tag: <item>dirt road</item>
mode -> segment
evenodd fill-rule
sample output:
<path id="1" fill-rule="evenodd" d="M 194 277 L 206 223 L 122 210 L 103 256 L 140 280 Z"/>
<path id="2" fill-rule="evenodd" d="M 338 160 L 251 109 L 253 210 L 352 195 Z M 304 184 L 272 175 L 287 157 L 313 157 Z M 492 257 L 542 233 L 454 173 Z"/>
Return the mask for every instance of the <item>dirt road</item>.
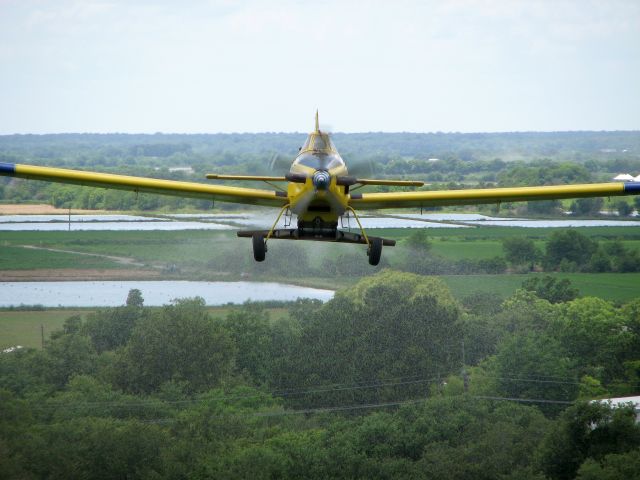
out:
<path id="1" fill-rule="evenodd" d="M 0 204 L 0 215 L 20 215 L 22 214 L 27 215 L 56 214 L 68 214 L 70 209 L 61 209 L 45 204 Z M 102 210 L 93 210 L 71 209 L 71 214 L 92 214 L 115 213 Z"/>

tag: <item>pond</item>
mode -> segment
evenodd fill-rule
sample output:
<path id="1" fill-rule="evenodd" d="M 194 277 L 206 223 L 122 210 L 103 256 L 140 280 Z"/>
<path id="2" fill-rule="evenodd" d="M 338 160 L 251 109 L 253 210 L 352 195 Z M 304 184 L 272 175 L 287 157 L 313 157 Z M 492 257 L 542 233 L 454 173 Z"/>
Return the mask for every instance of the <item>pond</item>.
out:
<path id="1" fill-rule="evenodd" d="M 100 231 L 199 230 L 234 230 L 258 228 L 269 229 L 277 215 L 275 211 L 261 213 L 254 212 L 233 214 L 174 214 L 149 216 L 127 215 L 71 215 L 71 222 L 67 215 L 0 215 L 0 231 Z M 586 219 L 534 220 L 519 218 L 509 218 L 493 217 L 476 214 L 448 213 L 394 213 L 383 215 L 366 213 L 360 216 L 364 228 L 471 228 L 477 226 L 500 226 L 542 228 L 614 226 L 640 226 L 640 221 L 603 218 L 594 220 Z M 344 217 L 339 228 L 357 230 L 358 226 L 354 218 Z M 285 228 L 285 219 L 280 219 L 278 227 Z M 292 224 L 297 223 L 294 217 Z"/>
<path id="2" fill-rule="evenodd" d="M 271 300 L 292 301 L 298 298 L 310 298 L 326 301 L 332 298 L 335 293 L 331 290 L 316 289 L 272 282 L 245 282 L 167 281 L 65 281 L 61 282 L 0 282 L 0 307 L 6 307 L 24 305 L 41 305 L 47 307 L 103 307 L 124 305 L 129 289 L 140 289 L 146 306 L 158 306 L 170 303 L 173 299 L 198 296 L 203 297 L 207 305 L 215 306 L 230 303 L 239 304 L 249 301 L 267 301 Z"/>

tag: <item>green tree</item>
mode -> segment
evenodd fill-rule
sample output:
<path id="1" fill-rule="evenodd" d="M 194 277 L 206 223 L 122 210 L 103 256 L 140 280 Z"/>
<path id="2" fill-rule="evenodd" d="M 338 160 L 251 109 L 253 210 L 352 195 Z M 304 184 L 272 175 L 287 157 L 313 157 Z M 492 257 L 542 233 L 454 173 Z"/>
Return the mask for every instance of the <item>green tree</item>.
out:
<path id="1" fill-rule="evenodd" d="M 599 461 L 589 458 L 581 465 L 577 473 L 576 480 L 627 480 L 637 478 L 640 471 L 640 449 L 636 449 L 626 453 L 606 455 Z"/>
<path id="2" fill-rule="evenodd" d="M 612 263 L 611 258 L 602 248 L 598 248 L 592 256 L 588 266 L 589 271 L 597 273 L 608 272 L 612 270 Z"/>
<path id="3" fill-rule="evenodd" d="M 624 217 L 628 216 L 632 213 L 633 209 L 633 208 L 628 202 L 624 200 L 621 200 L 615 203 L 615 207 L 618 212 L 619 216 Z"/>
<path id="4" fill-rule="evenodd" d="M 522 288 L 526 290 L 534 293 L 540 298 L 547 300 L 552 303 L 561 303 L 570 301 L 576 299 L 579 293 L 578 289 L 573 288 L 569 279 L 557 279 L 549 275 L 542 277 L 533 277 L 526 280 L 522 283 Z"/>
<path id="5" fill-rule="evenodd" d="M 512 296 L 504 301 L 502 305 L 502 311 L 495 316 L 494 320 L 497 326 L 499 326 L 504 334 L 522 332 L 545 332 L 558 314 L 558 306 L 551 304 L 547 299 L 542 299 L 532 292 L 522 289 L 518 289 Z"/>
<path id="6" fill-rule="evenodd" d="M 552 233 L 546 244 L 545 264 L 547 268 L 554 269 L 558 268 L 563 261 L 575 263 L 578 267 L 588 263 L 592 255 L 596 252 L 598 244 L 593 240 L 575 230 L 564 230 Z"/>
<path id="7" fill-rule="evenodd" d="M 482 272 L 493 274 L 499 274 L 504 273 L 507 269 L 507 264 L 504 258 L 499 256 L 493 256 L 495 257 L 484 259 L 480 259 L 478 262 L 478 269 Z"/>
<path id="8" fill-rule="evenodd" d="M 83 478 L 102 479 L 125 478 L 159 478 L 164 470 L 163 451 L 169 444 L 169 437 L 159 426 L 147 424 L 138 421 L 91 418 L 77 418 L 69 421 L 47 425 L 34 426 L 25 433 L 25 437 L 18 448 L 18 452 L 24 460 L 24 464 L 29 472 L 37 478 Z"/>
<path id="9" fill-rule="evenodd" d="M 47 379 L 46 372 L 49 361 L 46 352 L 32 349 L 25 349 L 6 354 L 0 355 L 0 388 L 22 396 L 27 394 L 31 391 L 51 389 L 51 385 L 47 384 Z"/>
<path id="10" fill-rule="evenodd" d="M 580 198 L 573 202 L 570 207 L 570 211 L 575 215 L 582 216 L 595 216 L 599 215 L 602 209 L 605 201 L 601 198 Z"/>
<path id="11" fill-rule="evenodd" d="M 143 307 L 144 301 L 142 296 L 142 292 L 138 289 L 131 289 L 128 294 L 126 302 L 126 306 L 131 307 L 139 307 L 137 308 Z"/>
<path id="12" fill-rule="evenodd" d="M 149 315 L 143 317 L 136 325 L 121 357 L 122 367 L 120 383 L 129 390 L 135 392 L 151 392 L 157 390 L 164 383 L 170 381 L 185 381 L 189 391 L 202 391 L 219 385 L 230 374 L 235 354 L 235 347 L 228 333 L 218 322 L 214 322 L 208 315 L 203 298 L 177 300 L 174 305 L 165 306 Z"/>
<path id="13" fill-rule="evenodd" d="M 634 340 L 633 333 L 627 328 L 624 316 L 610 302 L 594 297 L 584 297 L 562 305 L 550 331 L 562 344 L 581 368 L 581 373 L 592 375 L 606 383 L 624 374 L 623 365 L 628 349 Z"/>
<path id="14" fill-rule="evenodd" d="M 411 231 L 404 241 L 405 245 L 410 249 L 420 253 L 426 253 L 431 249 L 432 245 L 428 236 L 427 229 L 423 229 L 419 228 Z"/>
<path id="15" fill-rule="evenodd" d="M 78 333 L 67 333 L 53 337 L 46 345 L 43 367 L 46 379 L 58 388 L 62 388 L 72 376 L 78 374 L 95 373 L 97 362 L 97 356 L 89 338 Z"/>
<path id="16" fill-rule="evenodd" d="M 496 355 L 484 362 L 483 366 L 486 370 L 489 379 L 493 381 L 496 389 L 496 393 L 502 396 L 547 401 L 551 401 L 548 406 L 543 406 L 544 410 L 549 412 L 558 411 L 558 406 L 552 403 L 556 401 L 565 402 L 571 401 L 576 397 L 578 390 L 577 385 L 570 379 L 575 378 L 573 374 L 573 363 L 560 343 L 552 336 L 542 333 L 527 332 L 507 336 L 499 345 Z"/>
<path id="17" fill-rule="evenodd" d="M 52 193 L 50 202 L 51 201 L 52 205 L 58 208 L 70 208 L 72 207 L 78 191 L 78 187 L 56 185 L 55 189 Z"/>
<path id="18" fill-rule="evenodd" d="M 635 422 L 635 413 L 632 407 L 613 408 L 605 403 L 580 403 L 565 410 L 544 438 L 536 454 L 538 467 L 552 480 L 568 480 L 573 479 L 584 461 L 589 458 L 599 462 L 611 454 L 622 454 L 640 447 L 640 425 Z"/>
<path id="19" fill-rule="evenodd" d="M 89 336 L 94 347 L 98 353 L 110 350 L 114 350 L 119 347 L 124 346 L 128 341 L 136 323 L 146 314 L 144 310 L 138 307 L 127 306 L 103 309 L 88 315 L 85 323 L 83 326 L 83 333 Z"/>
<path id="20" fill-rule="evenodd" d="M 228 314 L 223 324 L 237 348 L 236 363 L 237 370 L 247 375 L 250 380 L 257 384 L 264 384 L 269 377 L 269 370 L 271 359 L 271 327 L 268 313 L 258 308 L 246 306 Z"/>
<path id="21" fill-rule="evenodd" d="M 508 237 L 502 240 L 502 245 L 506 260 L 513 265 L 530 264 L 530 270 L 533 270 L 535 263 L 540 257 L 540 253 L 536 247 L 534 242 L 532 239 L 521 237 Z"/>
<path id="22" fill-rule="evenodd" d="M 633 339 L 629 351 L 632 352 L 640 352 L 640 298 L 636 298 L 623 306 L 620 313 L 623 315 L 625 328 L 631 333 Z M 638 360 L 636 357 L 631 360 Z"/>
<path id="23" fill-rule="evenodd" d="M 541 201 L 531 201 L 527 202 L 527 212 L 531 214 L 538 215 L 558 214 L 562 207 L 562 203 L 557 200 L 545 200 Z"/>
<path id="24" fill-rule="evenodd" d="M 539 478 L 531 471 L 532 453 L 536 448 L 549 423 L 536 408 L 506 402 L 495 404 L 478 400 L 471 401 L 463 396 L 443 399 L 431 399 L 414 408 L 405 408 L 398 413 L 400 436 L 399 451 L 410 458 L 417 456 L 413 472 L 415 478 L 459 479 L 463 478 L 485 480 L 500 478 Z M 518 472 L 519 476 L 508 476 Z"/>
<path id="25" fill-rule="evenodd" d="M 462 333 L 459 307 L 444 284 L 438 280 L 413 274 L 384 271 L 376 275 L 363 279 L 353 287 L 337 293 L 334 299 L 302 321 L 302 329 L 298 355 L 291 367 L 299 376 L 298 385 L 315 385 L 323 383 L 348 383 L 372 381 L 417 375 L 427 377 L 440 373 L 444 374 L 459 368 Z M 324 401 L 337 404 L 358 399 L 373 401 L 382 398 L 386 399 L 425 391 L 425 383 L 409 385 L 347 390 L 326 395 L 308 396 L 314 402 Z"/>
<path id="26" fill-rule="evenodd" d="M 614 260 L 615 267 L 616 271 L 623 273 L 636 272 L 640 271 L 640 253 L 637 249 L 635 250 L 627 250 L 625 255 L 619 257 Z"/>
<path id="27" fill-rule="evenodd" d="M 478 315 L 481 314 L 494 315 L 501 311 L 501 305 L 504 299 L 498 293 L 479 291 L 466 296 L 462 300 L 463 306 L 471 313 Z"/>

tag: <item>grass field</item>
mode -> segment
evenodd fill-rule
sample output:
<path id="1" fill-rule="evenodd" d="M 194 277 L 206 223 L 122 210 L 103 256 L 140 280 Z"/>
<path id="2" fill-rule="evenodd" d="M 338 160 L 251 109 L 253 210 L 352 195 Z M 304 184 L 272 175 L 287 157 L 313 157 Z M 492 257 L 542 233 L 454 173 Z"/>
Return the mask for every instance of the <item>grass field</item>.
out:
<path id="1" fill-rule="evenodd" d="M 53 309 L 26 311 L 16 311 L 0 310 L 0 350 L 13 346 L 19 345 L 32 348 L 41 348 L 42 338 L 41 328 L 44 328 L 45 340 L 49 338 L 51 332 L 61 329 L 66 319 L 77 314 L 85 317 L 96 310 L 88 308 L 89 309 Z M 277 321 L 288 316 L 288 310 L 284 308 L 266 308 L 272 321 Z M 234 307 L 225 306 L 209 308 L 209 313 L 214 317 L 224 317 L 232 311 Z"/>
<path id="2" fill-rule="evenodd" d="M 250 242 L 236 238 L 235 232 L 201 231 L 99 231 L 83 231 L 79 232 L 0 232 L 0 269 L 11 270 L 38 268 L 114 268 L 115 262 L 106 259 L 54 252 L 16 248 L 17 245 L 31 245 L 80 252 L 128 257 L 145 264 L 176 265 L 197 268 L 229 254 L 251 256 Z M 502 254 L 502 239 L 510 237 L 525 237 L 534 239 L 540 248 L 544 245 L 543 241 L 559 228 L 543 228 L 493 227 L 488 226 L 469 229 L 432 229 L 428 231 L 434 253 L 452 260 L 467 258 L 475 259 L 488 258 Z M 640 227 L 590 227 L 575 229 L 583 234 L 601 241 L 620 239 L 627 247 L 640 248 Z M 412 233 L 412 229 L 375 229 L 370 232 L 378 236 L 402 240 Z M 338 251 L 329 246 L 325 246 L 327 252 Z M 402 249 L 401 243 L 395 250 Z M 343 250 L 348 247 L 340 245 Z"/>
<path id="3" fill-rule="evenodd" d="M 41 325 L 44 329 L 45 340 L 53 331 L 60 329 L 68 317 L 75 315 L 85 315 L 93 310 L 83 309 L 74 309 L 66 310 L 51 309 L 49 310 L 27 311 L 0 311 L 0 350 L 13 346 L 20 345 L 33 348 L 41 348 Z"/>
<path id="4" fill-rule="evenodd" d="M 3 246 L 30 245 L 82 252 L 126 257 L 130 257 L 142 262 L 173 263 L 200 263 L 203 257 L 210 254 L 215 245 L 235 237 L 235 232 L 185 231 L 125 231 L 121 232 L 111 231 L 83 231 L 81 232 L 0 232 L 0 242 Z M 56 258 L 59 254 L 52 252 L 41 251 L 40 261 L 43 263 L 37 268 L 58 268 L 63 261 Z M 10 258 L 6 255 L 0 258 L 3 269 L 19 269 L 16 265 L 26 260 L 22 257 Z M 78 256 L 69 253 L 71 268 L 82 268 L 73 266 Z"/>
<path id="5" fill-rule="evenodd" d="M 624 303 L 640 296 L 640 273 L 629 273 L 625 274 L 607 273 L 596 274 L 582 273 L 552 273 L 551 275 L 559 279 L 565 278 L 569 279 L 574 287 L 578 288 L 580 296 L 594 296 L 617 302 Z M 505 299 L 516 291 L 525 280 L 536 276 L 542 276 L 545 274 L 513 274 L 511 275 L 449 275 L 439 277 L 448 285 L 455 297 L 460 299 L 468 295 L 478 292 L 496 293 Z"/>
<path id="6" fill-rule="evenodd" d="M 0 270 L 4 269 L 19 270 L 27 270 L 43 268 L 67 268 L 90 269 L 115 268 L 122 268 L 127 267 L 114 261 L 99 257 L 83 255 L 78 255 L 71 253 L 53 252 L 45 250 L 29 249 L 17 246 L 5 245 L 0 250 Z"/>
<path id="7" fill-rule="evenodd" d="M 640 273 L 627 273 L 623 274 L 613 273 L 551 273 L 547 275 L 560 279 L 565 278 L 569 279 L 574 287 L 578 288 L 580 296 L 594 296 L 618 303 L 624 303 L 640 297 Z M 453 295 L 459 300 L 473 293 L 481 292 L 496 293 L 505 299 L 513 294 L 522 284 L 526 280 L 535 276 L 543 276 L 547 274 L 541 273 L 531 273 L 527 274 L 512 274 L 492 275 L 488 274 L 472 275 L 442 275 L 437 277 L 444 281 L 450 289 Z M 295 282 L 310 287 L 319 288 L 340 289 L 349 287 L 358 281 L 359 277 L 341 277 L 332 281 L 322 278 L 310 278 Z M 285 279 L 278 279 L 274 281 L 285 281 Z"/>

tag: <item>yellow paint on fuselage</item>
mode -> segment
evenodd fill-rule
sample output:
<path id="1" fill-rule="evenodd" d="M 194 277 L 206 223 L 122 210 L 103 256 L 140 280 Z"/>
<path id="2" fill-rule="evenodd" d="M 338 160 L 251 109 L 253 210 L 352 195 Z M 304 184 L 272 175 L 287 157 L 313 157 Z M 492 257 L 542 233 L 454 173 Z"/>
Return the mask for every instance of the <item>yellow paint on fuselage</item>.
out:
<path id="1" fill-rule="evenodd" d="M 291 167 L 290 173 L 306 176 L 305 183 L 289 182 L 287 194 L 291 210 L 301 221 L 311 221 L 318 217 L 324 222 L 337 222 L 338 218 L 343 215 L 348 205 L 349 199 L 345 186 L 335 184 L 338 176 L 345 176 L 348 172 L 345 164 L 330 139 L 328 134 L 316 130 L 310 134 Z M 326 171 L 331 177 L 329 187 L 325 190 L 318 190 L 313 184 L 313 175 L 318 171 Z"/>
<path id="2" fill-rule="evenodd" d="M 348 195 L 345 191 L 347 187 L 336 184 L 336 176 L 346 175 L 346 167 L 342 166 L 327 171 L 331 177 L 331 181 L 328 190 L 317 190 L 312 182 L 313 175 L 317 170 L 299 165 L 291 169 L 291 173 L 303 174 L 307 177 L 305 183 L 299 183 L 289 182 L 287 194 L 289 199 L 291 211 L 297 215 L 301 221 L 310 221 L 319 216 L 325 222 L 335 222 L 345 212 L 349 200 Z M 330 211 L 322 211 L 321 206 L 327 206 Z M 313 207 L 311 211 L 309 207 Z"/>

